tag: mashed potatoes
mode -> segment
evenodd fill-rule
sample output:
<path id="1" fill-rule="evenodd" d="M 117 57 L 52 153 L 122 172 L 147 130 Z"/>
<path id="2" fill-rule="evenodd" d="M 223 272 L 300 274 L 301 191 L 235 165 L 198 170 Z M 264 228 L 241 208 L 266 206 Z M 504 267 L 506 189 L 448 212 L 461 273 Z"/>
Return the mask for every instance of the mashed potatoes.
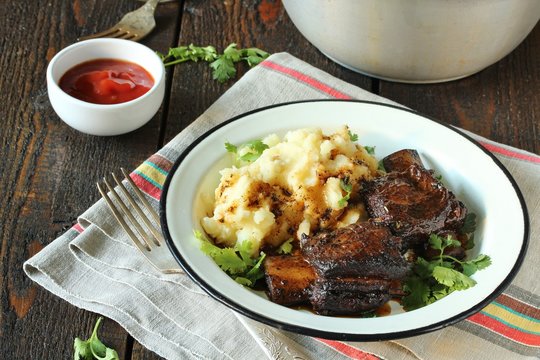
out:
<path id="1" fill-rule="evenodd" d="M 202 222 L 203 229 L 219 244 L 226 246 L 233 246 L 238 242 L 251 241 L 254 256 L 263 245 L 278 246 L 290 238 L 299 238 L 302 233 L 309 234 L 320 229 L 343 226 L 357 221 L 362 214 L 360 206 L 354 205 L 361 181 L 376 176 L 378 163 L 363 147 L 352 142 L 348 127 L 344 126 L 332 135 L 324 135 L 319 128 L 300 129 L 288 132 L 281 141 L 277 135 L 271 135 L 262 140 L 268 147 L 257 160 L 244 166 L 222 169 L 220 183 L 215 192 L 215 204 L 212 217 L 203 217 Z M 351 185 L 350 197 L 347 201 L 347 185 Z"/>

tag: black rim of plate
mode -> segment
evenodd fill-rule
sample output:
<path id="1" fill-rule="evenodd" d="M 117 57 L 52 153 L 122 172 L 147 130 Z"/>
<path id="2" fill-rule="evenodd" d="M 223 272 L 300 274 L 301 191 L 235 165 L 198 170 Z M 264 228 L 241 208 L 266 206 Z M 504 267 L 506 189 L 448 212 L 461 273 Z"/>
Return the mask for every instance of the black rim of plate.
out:
<path id="1" fill-rule="evenodd" d="M 232 309 L 252 319 L 273 327 L 305 335 L 333 340 L 354 341 L 370 341 L 389 340 L 415 336 L 437 330 L 456 323 L 479 311 L 486 306 L 500 294 L 512 281 L 523 262 L 529 241 L 529 218 L 527 208 L 522 194 L 517 184 L 505 166 L 490 152 L 475 140 L 458 129 L 415 111 L 401 107 L 377 102 L 356 100 L 321 99 L 288 102 L 276 104 L 260 108 L 241 114 L 221 123 L 204 133 L 186 148 L 175 162 L 166 179 L 161 195 L 159 208 L 162 229 L 167 244 L 174 257 L 190 278 L 212 297 Z M 305 103 L 314 103 L 317 102 L 342 102 L 368 104 L 392 108 L 396 110 L 408 112 L 443 126 L 467 139 L 490 157 L 506 176 L 512 185 L 521 205 L 524 224 L 524 235 L 519 255 L 511 271 L 493 292 L 483 300 L 469 309 L 445 320 L 425 326 L 397 332 L 377 333 L 340 333 L 315 329 L 281 322 L 257 313 L 230 299 L 217 291 L 199 277 L 187 263 L 173 241 L 169 230 L 166 216 L 167 196 L 171 180 L 179 166 L 187 155 L 204 139 L 212 133 L 228 124 L 247 116 L 273 108 Z"/>

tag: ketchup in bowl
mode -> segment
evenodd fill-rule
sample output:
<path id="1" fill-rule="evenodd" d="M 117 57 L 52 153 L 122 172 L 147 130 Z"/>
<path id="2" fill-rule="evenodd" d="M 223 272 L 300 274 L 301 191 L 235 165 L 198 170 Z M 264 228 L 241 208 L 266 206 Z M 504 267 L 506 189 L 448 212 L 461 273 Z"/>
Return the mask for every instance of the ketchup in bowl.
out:
<path id="1" fill-rule="evenodd" d="M 98 59 L 79 64 L 68 70 L 61 78 L 59 84 L 60 88 L 68 94 L 82 101 L 98 104 L 117 104 L 127 102 L 137 98 L 149 91 L 154 84 L 154 80 L 150 73 L 137 64 L 122 60 L 112 59 Z"/>

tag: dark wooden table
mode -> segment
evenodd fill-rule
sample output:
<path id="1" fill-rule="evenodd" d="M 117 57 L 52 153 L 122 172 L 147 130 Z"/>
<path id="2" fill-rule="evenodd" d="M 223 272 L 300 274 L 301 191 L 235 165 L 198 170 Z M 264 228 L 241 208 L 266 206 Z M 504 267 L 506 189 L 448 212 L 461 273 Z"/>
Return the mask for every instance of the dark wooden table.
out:
<path id="1" fill-rule="evenodd" d="M 77 37 L 104 29 L 115 23 L 123 14 L 141 5 L 133 0 L 84 0 L 14 1 L 0 0 L 0 152 L 0 185 L 3 194 L 0 199 L 0 359 L 71 359 L 74 336 L 88 337 L 98 315 L 74 307 L 33 284 L 22 272 L 22 263 L 73 225 L 77 216 L 98 199 L 94 180 L 120 166 L 134 168 L 190 123 L 234 83 L 221 84 L 213 81 L 206 64 L 185 64 L 169 70 L 166 99 L 160 111 L 147 125 L 130 134 L 114 137 L 96 137 L 82 134 L 68 127 L 56 116 L 47 98 L 45 73 L 48 62 L 59 50 L 75 42 Z M 156 11 L 158 27 L 143 43 L 153 49 L 163 51 L 179 44 L 211 44 L 221 49 L 233 41 L 242 46 L 256 46 L 271 52 L 286 51 L 342 79 L 444 121 L 464 128 L 494 140 L 534 152 L 540 153 L 540 24 L 536 27 L 526 40 L 506 58 L 475 75 L 462 80 L 437 85 L 406 85 L 377 80 L 347 70 L 331 62 L 305 40 L 294 27 L 278 0 L 188 0 L 160 5 Z M 141 346 L 113 321 L 106 320 L 100 334 L 104 342 L 116 348 L 122 359 L 155 359 L 159 357 Z M 241 67 L 239 76 L 248 69 Z"/>

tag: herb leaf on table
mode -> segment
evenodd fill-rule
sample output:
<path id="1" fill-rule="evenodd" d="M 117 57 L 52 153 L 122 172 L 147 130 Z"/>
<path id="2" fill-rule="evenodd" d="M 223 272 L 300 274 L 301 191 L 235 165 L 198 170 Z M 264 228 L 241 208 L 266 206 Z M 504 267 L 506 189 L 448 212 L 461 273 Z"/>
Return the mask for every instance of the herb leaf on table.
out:
<path id="1" fill-rule="evenodd" d="M 167 55 L 157 52 L 166 67 L 189 61 L 197 62 L 202 61 L 208 62 L 213 71 L 213 79 L 223 83 L 233 78 L 236 74 L 236 69 L 235 64 L 244 61 L 251 67 L 256 66 L 270 55 L 266 51 L 256 48 L 248 48 L 238 49 L 236 43 L 230 43 L 220 55 L 213 46 L 202 47 L 193 45 L 170 48 Z"/>
<path id="2" fill-rule="evenodd" d="M 86 340 L 82 340 L 77 337 L 74 341 L 74 360 L 95 360 L 93 359 L 102 360 L 120 360 L 116 350 L 107 347 L 102 343 L 98 337 L 97 332 L 103 319 L 102 317 L 99 317 L 94 327 L 92 334 L 90 338 Z"/>

